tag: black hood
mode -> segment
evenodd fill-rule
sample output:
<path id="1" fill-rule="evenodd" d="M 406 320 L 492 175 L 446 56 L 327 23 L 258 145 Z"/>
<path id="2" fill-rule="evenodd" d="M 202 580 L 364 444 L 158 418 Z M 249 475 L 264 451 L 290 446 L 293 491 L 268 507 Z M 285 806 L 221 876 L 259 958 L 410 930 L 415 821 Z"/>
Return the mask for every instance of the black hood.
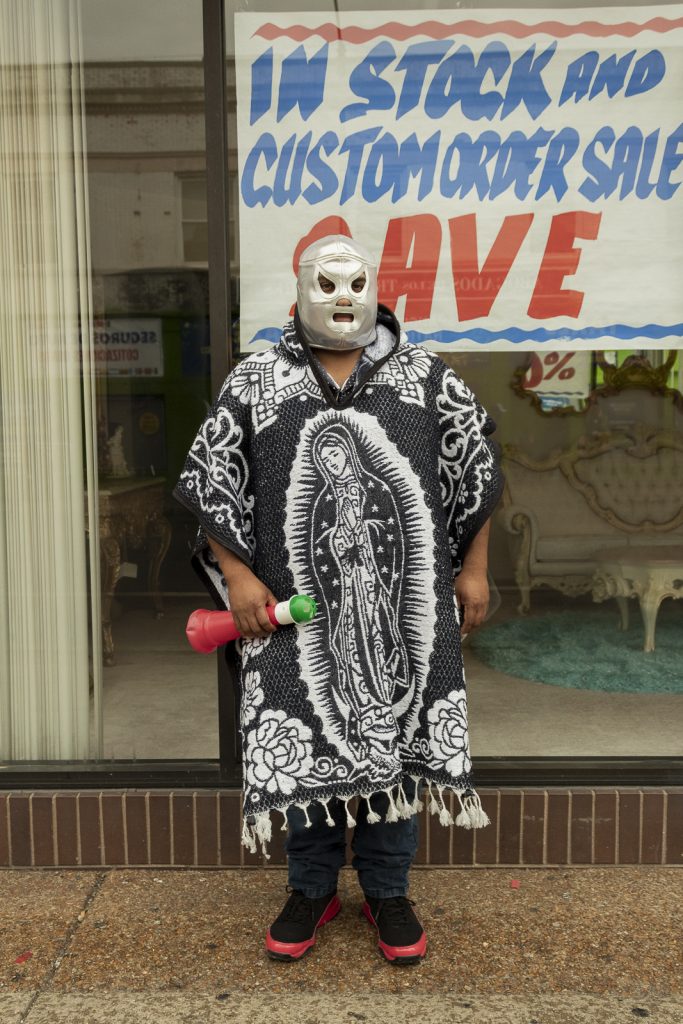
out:
<path id="1" fill-rule="evenodd" d="M 284 326 L 279 346 L 283 355 L 291 362 L 297 365 L 309 364 L 328 404 L 335 408 L 343 408 L 350 404 L 359 390 L 374 374 L 398 349 L 401 339 L 401 327 L 393 311 L 379 303 L 377 315 L 377 324 L 389 330 L 394 340 L 391 349 L 387 352 L 383 345 L 381 354 L 377 359 L 373 359 L 371 350 L 375 342 L 365 347 L 364 352 L 372 362 L 361 371 L 351 393 L 339 401 L 339 396 L 333 393 L 317 359 L 305 338 L 301 326 L 298 311 L 295 307 L 294 319 Z"/>

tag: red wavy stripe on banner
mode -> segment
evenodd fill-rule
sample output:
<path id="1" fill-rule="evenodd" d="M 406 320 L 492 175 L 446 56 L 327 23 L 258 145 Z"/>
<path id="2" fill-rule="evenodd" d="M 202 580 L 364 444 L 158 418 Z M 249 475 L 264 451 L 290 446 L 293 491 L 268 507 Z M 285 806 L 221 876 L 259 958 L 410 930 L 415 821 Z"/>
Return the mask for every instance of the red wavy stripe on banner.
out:
<path id="1" fill-rule="evenodd" d="M 683 18 L 669 19 L 658 17 L 641 24 L 630 22 L 606 24 L 595 21 L 586 21 L 573 25 L 552 21 L 545 21 L 532 25 L 527 25 L 511 20 L 489 23 L 467 20 L 449 25 L 432 21 L 426 21 L 412 26 L 392 22 L 373 28 L 363 28 L 355 26 L 340 27 L 328 22 L 314 28 L 298 25 L 282 27 L 267 22 L 254 33 L 268 40 L 284 37 L 300 42 L 316 35 L 329 42 L 337 40 L 358 44 L 377 37 L 387 37 L 398 40 L 404 40 L 416 35 L 423 35 L 436 39 L 445 38 L 455 34 L 477 38 L 501 33 L 518 39 L 542 33 L 558 38 L 564 38 L 578 34 L 596 37 L 621 36 L 629 38 L 645 31 L 663 33 L 683 27 Z"/>

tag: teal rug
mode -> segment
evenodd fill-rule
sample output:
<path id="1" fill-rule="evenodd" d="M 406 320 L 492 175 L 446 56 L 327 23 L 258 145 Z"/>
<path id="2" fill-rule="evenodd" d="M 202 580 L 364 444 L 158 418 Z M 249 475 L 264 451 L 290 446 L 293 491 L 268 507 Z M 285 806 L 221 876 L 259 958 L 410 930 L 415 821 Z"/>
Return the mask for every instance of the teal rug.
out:
<path id="1" fill-rule="evenodd" d="M 683 600 L 670 600 L 663 601 L 658 614 L 655 638 L 656 651 L 648 653 L 643 652 L 644 632 L 639 606 L 635 601 L 630 602 L 628 631 L 621 632 L 616 604 L 598 604 L 591 610 L 567 610 L 541 615 L 518 616 L 502 623 L 481 627 L 470 637 L 468 646 L 483 663 L 499 671 L 529 680 L 562 687 L 615 692 L 683 693 Z"/>

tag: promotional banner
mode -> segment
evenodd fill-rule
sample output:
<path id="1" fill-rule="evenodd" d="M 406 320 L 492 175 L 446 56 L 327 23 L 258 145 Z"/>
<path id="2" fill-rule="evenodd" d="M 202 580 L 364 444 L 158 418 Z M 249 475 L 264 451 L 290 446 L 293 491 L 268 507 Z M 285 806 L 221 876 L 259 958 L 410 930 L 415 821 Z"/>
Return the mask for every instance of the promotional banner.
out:
<path id="1" fill-rule="evenodd" d="M 410 340 L 436 350 L 567 350 L 680 347 L 683 339 L 683 6 L 572 10 L 466 11 L 356 12 L 339 14 L 235 14 L 240 220 L 240 347 L 245 353 L 272 345 L 292 310 L 299 253 L 314 239 L 330 233 L 347 233 L 377 253 L 381 301 L 394 308 Z"/>

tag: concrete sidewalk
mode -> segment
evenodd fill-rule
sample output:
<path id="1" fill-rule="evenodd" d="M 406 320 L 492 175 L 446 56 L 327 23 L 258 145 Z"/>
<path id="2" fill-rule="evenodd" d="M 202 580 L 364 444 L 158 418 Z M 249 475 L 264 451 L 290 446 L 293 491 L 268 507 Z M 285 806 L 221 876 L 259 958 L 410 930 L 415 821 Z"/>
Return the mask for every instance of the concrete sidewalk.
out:
<path id="1" fill-rule="evenodd" d="M 341 915 L 319 933 L 317 945 L 301 963 L 275 963 L 266 957 L 263 944 L 264 930 L 285 900 L 285 869 L 219 870 L 196 869 L 8 870 L 0 872 L 0 1024 L 118 1024 L 215 1022 L 294 1024 L 421 1021 L 425 1024 L 619 1024 L 644 1019 L 656 1024 L 683 1023 L 683 872 L 678 868 L 645 866 L 614 868 L 413 869 L 410 894 L 428 933 L 428 957 L 419 966 L 398 968 L 386 963 L 377 951 L 374 931 L 359 914 L 361 898 L 354 872 L 345 868 L 340 881 Z"/>

